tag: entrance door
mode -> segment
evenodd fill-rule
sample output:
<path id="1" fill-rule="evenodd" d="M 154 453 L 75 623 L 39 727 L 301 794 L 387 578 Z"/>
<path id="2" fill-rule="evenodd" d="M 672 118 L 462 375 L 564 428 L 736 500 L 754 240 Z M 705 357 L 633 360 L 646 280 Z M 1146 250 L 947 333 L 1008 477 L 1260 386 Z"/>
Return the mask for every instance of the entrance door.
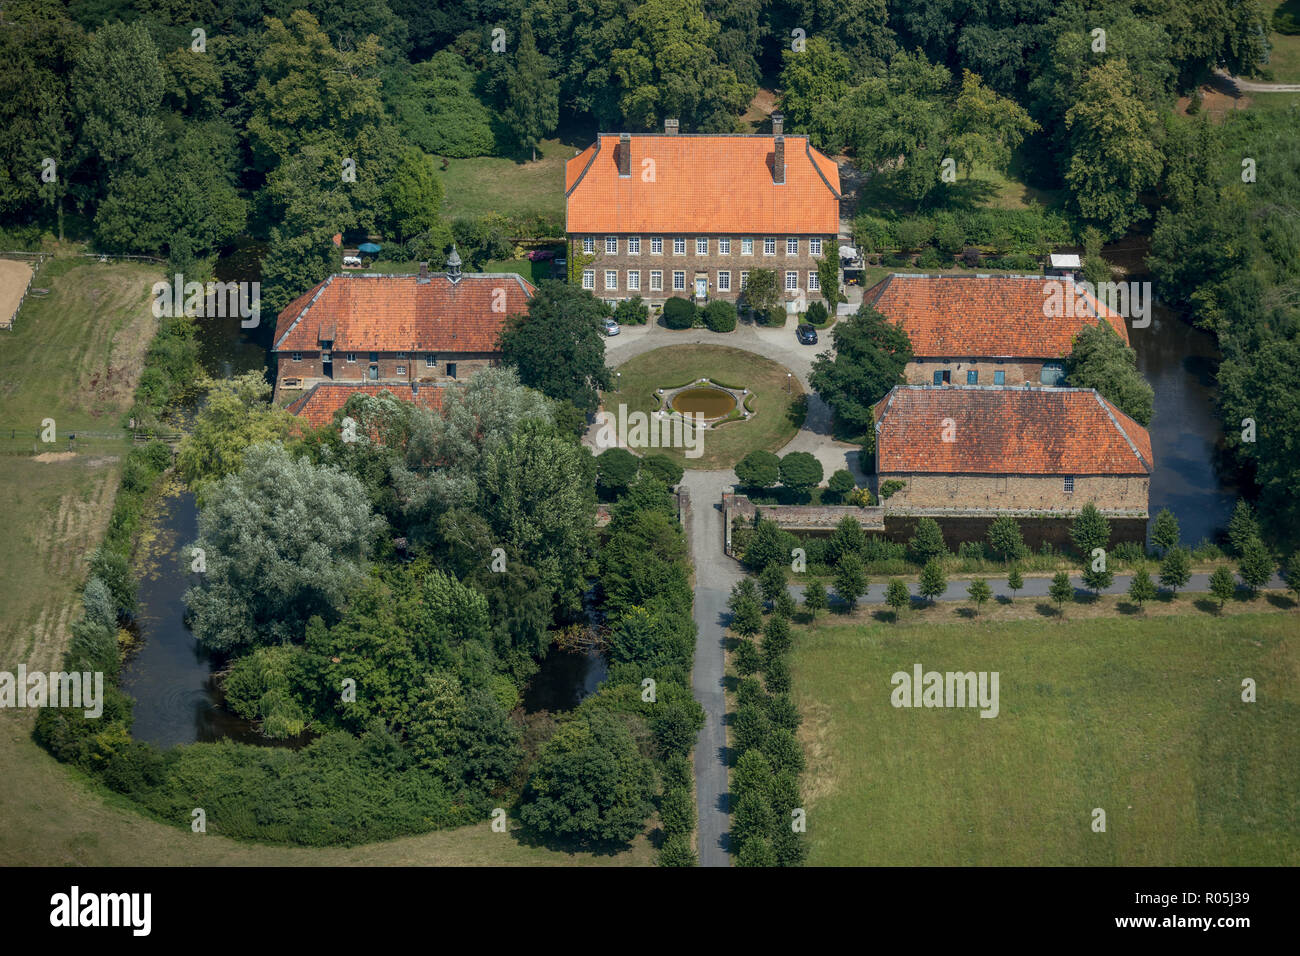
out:
<path id="1" fill-rule="evenodd" d="M 695 297 L 703 299 L 707 297 L 707 290 L 708 286 L 707 277 L 698 275 L 695 279 Z"/>
<path id="2" fill-rule="evenodd" d="M 324 378 L 332 379 L 332 356 L 330 352 L 322 352 L 321 358 L 322 364 L 322 373 Z"/>

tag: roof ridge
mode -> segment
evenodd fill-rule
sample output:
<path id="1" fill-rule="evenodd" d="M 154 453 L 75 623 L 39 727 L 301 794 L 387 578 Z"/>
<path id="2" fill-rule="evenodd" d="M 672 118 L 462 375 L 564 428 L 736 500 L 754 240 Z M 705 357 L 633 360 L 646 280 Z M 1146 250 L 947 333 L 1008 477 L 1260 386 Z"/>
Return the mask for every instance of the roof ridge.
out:
<path id="1" fill-rule="evenodd" d="M 331 274 L 319 283 L 315 292 L 282 335 L 273 342 L 271 351 L 276 351 L 283 342 L 293 331 L 302 320 L 311 307 L 320 297 L 336 276 Z"/>
<path id="2" fill-rule="evenodd" d="M 592 167 L 600 151 L 601 142 L 600 135 L 598 134 L 591 157 L 571 186 L 565 193 L 566 200 L 580 184 L 585 177 L 587 173 Z M 566 232 L 568 227 L 567 216 L 567 202 L 566 205 Z"/>

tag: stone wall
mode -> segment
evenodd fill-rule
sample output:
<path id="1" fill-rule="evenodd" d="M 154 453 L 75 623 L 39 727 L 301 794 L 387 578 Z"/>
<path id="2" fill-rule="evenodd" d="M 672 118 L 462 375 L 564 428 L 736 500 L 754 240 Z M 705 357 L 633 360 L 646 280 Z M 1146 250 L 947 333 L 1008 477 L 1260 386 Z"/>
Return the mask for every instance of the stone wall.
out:
<path id="1" fill-rule="evenodd" d="M 1045 541 L 1058 550 L 1074 549 L 1069 534 L 1073 518 L 1067 517 L 1016 517 L 1026 544 L 1031 550 L 1038 551 Z M 942 531 L 946 545 L 955 552 L 960 543 L 966 541 L 987 541 L 987 531 L 996 516 L 977 517 L 934 516 Z M 1147 518 L 1110 517 L 1109 522 L 1111 532 L 1110 547 L 1122 541 L 1146 542 Z M 918 517 L 889 514 L 885 516 L 885 535 L 891 540 L 904 543 L 914 535 Z"/>
<path id="2" fill-rule="evenodd" d="M 904 480 L 905 486 L 885 501 L 887 511 L 1008 511 L 1076 513 L 1090 501 L 1104 512 L 1117 512 L 1145 518 L 1148 508 L 1149 476 L 1075 476 L 1073 493 L 1065 492 L 1063 476 L 977 475 L 920 475 L 888 473 L 877 476 L 880 484 L 890 480 Z"/>
<path id="3" fill-rule="evenodd" d="M 302 388 L 306 389 L 319 382 L 368 382 L 399 384 L 447 382 L 466 379 L 480 369 L 496 364 L 497 356 L 491 353 L 435 353 L 435 366 L 429 367 L 426 361 L 426 353 L 408 353 L 406 358 L 398 358 L 396 352 L 380 352 L 376 361 L 378 377 L 372 380 L 369 375 L 369 351 L 352 352 L 356 360 L 349 363 L 346 350 L 332 351 L 332 375 L 324 376 L 320 351 L 302 351 L 297 361 L 289 351 L 276 353 L 278 391 L 286 379 L 300 379 Z M 455 365 L 455 377 L 449 375 L 451 365 Z"/>

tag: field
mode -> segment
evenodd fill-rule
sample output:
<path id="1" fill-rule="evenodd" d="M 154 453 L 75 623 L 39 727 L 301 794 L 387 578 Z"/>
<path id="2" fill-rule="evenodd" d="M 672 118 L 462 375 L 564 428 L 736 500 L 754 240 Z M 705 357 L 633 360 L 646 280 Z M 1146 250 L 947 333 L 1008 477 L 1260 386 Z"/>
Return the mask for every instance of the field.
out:
<path id="1" fill-rule="evenodd" d="M 492 157 L 448 159 L 448 168 L 439 172 L 444 191 L 443 215 L 446 219 L 477 218 L 494 214 L 513 218 L 537 215 L 546 215 L 562 223 L 564 218 L 564 163 L 575 154 L 575 150 L 590 144 L 563 143 L 558 140 L 545 140 L 538 148 L 538 161 L 521 163 L 511 159 Z"/>
<path id="2" fill-rule="evenodd" d="M 1270 61 L 1266 69 L 1272 74 L 1273 82 L 1286 83 L 1300 83 L 1300 35 L 1286 35 L 1270 29 L 1268 35 L 1268 39 L 1271 46 Z M 1266 19 L 1271 23 L 1274 12 L 1280 8 L 1290 13 L 1293 18 L 1300 22 L 1300 0 L 1263 0 L 1262 6 Z"/>
<path id="3" fill-rule="evenodd" d="M 811 865 L 1295 865 L 1300 862 L 1300 744 L 1293 731 L 1300 708 L 1300 633 L 1294 612 L 1208 617 L 1102 618 L 1061 622 L 933 620 L 925 615 L 905 614 L 904 624 L 842 623 L 833 615 L 796 632 L 792 669 L 809 769 L 805 776 Z M 896 709 L 890 704 L 891 675 L 919 662 L 926 671 L 997 671 L 1000 676 L 1000 714 L 984 720 L 972 709 Z M 1242 679 L 1257 681 L 1258 702 L 1242 703 Z M 1106 833 L 1092 832 L 1094 807 L 1106 811 Z"/>
<path id="4" fill-rule="evenodd" d="M 682 386 L 704 376 L 730 388 L 748 388 L 753 395 L 749 408 L 756 413 L 749 421 L 736 421 L 704 432 L 701 457 L 687 458 L 681 449 L 646 449 L 646 453 L 661 451 L 688 468 L 715 469 L 730 466 L 755 449 L 777 450 L 794 438 L 802 419 L 802 389 L 796 379 L 787 378 L 787 370 L 777 363 L 746 351 L 722 346 L 669 346 L 637 356 L 617 367 L 616 388 L 602 395 L 602 407 L 613 416 L 624 403 L 629 412 L 653 413 L 658 407 L 655 389 Z"/>

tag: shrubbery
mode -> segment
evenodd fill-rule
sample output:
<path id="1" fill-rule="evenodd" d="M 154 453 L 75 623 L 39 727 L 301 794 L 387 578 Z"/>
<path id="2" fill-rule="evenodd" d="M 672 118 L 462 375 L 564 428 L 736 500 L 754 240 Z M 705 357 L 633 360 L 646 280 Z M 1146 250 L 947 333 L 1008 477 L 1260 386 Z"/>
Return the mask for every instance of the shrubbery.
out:
<path id="1" fill-rule="evenodd" d="M 662 312 L 665 324 L 669 329 L 678 330 L 685 330 L 693 327 L 696 319 L 697 307 L 692 300 L 676 297 L 671 297 L 664 302 Z"/>

